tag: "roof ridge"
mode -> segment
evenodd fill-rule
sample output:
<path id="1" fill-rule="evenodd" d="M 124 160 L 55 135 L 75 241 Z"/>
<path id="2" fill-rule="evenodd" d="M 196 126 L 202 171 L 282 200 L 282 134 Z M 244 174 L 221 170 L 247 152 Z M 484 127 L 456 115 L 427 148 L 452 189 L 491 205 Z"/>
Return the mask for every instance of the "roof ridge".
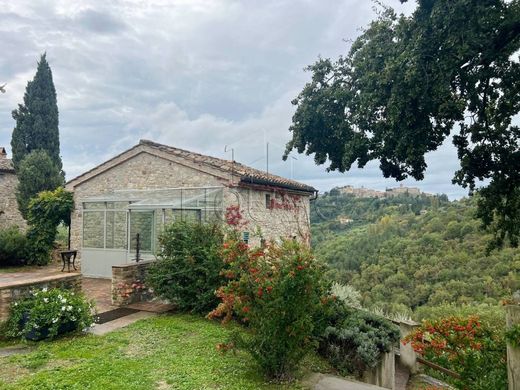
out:
<path id="1" fill-rule="evenodd" d="M 275 174 L 266 172 L 256 168 L 250 167 L 234 160 L 228 160 L 212 156 L 206 155 L 167 145 L 144 139 L 139 140 L 139 145 L 145 145 L 158 148 L 165 148 L 169 150 L 174 150 L 193 155 L 211 159 L 216 162 L 220 162 L 228 164 L 232 164 L 236 168 L 240 168 L 245 171 L 241 176 L 246 176 L 245 179 L 260 178 L 259 176 L 263 176 L 261 181 L 269 181 L 269 178 L 275 179 L 272 184 L 277 185 L 284 184 L 288 185 L 292 184 L 300 189 L 311 191 L 316 191 L 313 187 L 299 182 L 292 179 L 288 179 Z M 224 167 L 218 166 L 221 170 Z"/>
<path id="2" fill-rule="evenodd" d="M 68 181 L 67 184 L 80 178 L 92 172 L 101 167 L 105 166 L 112 161 L 139 146 L 146 146 L 190 161 L 194 163 L 204 165 L 228 173 L 233 173 L 240 177 L 240 181 L 245 184 L 252 184 L 267 185 L 308 192 L 313 192 L 317 191 L 313 187 L 300 182 L 254 168 L 245 165 L 239 162 L 220 158 L 186 150 L 168 145 L 162 144 L 146 139 L 141 139 L 138 144 L 134 146 L 106 161 Z"/>

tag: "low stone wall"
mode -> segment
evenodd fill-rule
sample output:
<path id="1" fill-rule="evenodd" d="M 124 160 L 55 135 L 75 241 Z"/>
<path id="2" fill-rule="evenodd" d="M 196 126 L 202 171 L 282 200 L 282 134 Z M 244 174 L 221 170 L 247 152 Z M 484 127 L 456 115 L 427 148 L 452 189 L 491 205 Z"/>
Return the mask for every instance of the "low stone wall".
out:
<path id="1" fill-rule="evenodd" d="M 399 344 L 399 361 L 402 365 L 408 369 L 411 374 L 415 374 L 418 370 L 417 357 L 417 353 L 412 349 L 411 343 L 403 344 L 402 340 L 411 333 L 418 327 L 420 326 L 420 324 L 412 321 L 408 321 L 404 322 L 393 322 L 400 327 L 401 335 L 401 340 Z"/>
<path id="2" fill-rule="evenodd" d="M 389 389 L 395 389 L 395 355 L 393 351 L 382 355 L 381 360 L 377 366 L 371 369 L 366 370 L 363 374 L 362 381 L 366 383 L 378 386 Z"/>
<path id="3" fill-rule="evenodd" d="M 138 302 L 150 300 L 153 297 L 148 287 L 144 283 L 147 270 L 156 260 L 148 260 L 135 263 L 123 264 L 112 267 L 112 282 L 111 286 L 112 300 L 112 304 L 116 306 L 123 306 Z"/>
<path id="4" fill-rule="evenodd" d="M 37 275 L 32 279 L 14 281 L 8 284 L 2 284 L 0 287 L 0 322 L 7 320 L 9 316 L 9 312 L 11 303 L 16 300 L 25 297 L 33 290 L 45 288 L 60 288 L 72 290 L 78 293 L 81 293 L 81 288 L 82 278 L 80 273 L 63 273 L 65 274 L 49 275 L 38 277 Z"/>

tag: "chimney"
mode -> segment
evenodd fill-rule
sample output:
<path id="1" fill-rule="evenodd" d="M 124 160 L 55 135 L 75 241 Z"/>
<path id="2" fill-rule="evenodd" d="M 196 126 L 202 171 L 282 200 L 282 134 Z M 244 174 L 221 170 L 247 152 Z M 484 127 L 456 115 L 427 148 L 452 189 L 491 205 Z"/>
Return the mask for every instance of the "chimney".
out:
<path id="1" fill-rule="evenodd" d="M 4 147 L 0 147 L 0 159 L 6 159 L 7 157 L 6 149 Z"/>

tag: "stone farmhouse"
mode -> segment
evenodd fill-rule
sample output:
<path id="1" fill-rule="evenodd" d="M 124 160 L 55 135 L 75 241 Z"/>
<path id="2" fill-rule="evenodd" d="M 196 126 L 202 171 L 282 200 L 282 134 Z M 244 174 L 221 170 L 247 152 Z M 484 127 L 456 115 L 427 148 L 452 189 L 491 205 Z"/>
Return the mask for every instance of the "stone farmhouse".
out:
<path id="1" fill-rule="evenodd" d="M 199 154 L 141 139 L 138 144 L 100 165 L 69 181 L 66 185 L 67 189 L 74 192 L 75 208 L 72 216 L 71 231 L 72 249 L 78 249 L 83 275 L 99 277 L 111 277 L 113 265 L 127 264 L 134 261 L 138 255 L 140 259 L 151 258 L 158 247 L 158 237 L 164 225 L 175 220 L 208 221 L 226 221 L 240 228 L 243 239 L 252 244 L 283 237 L 309 242 L 310 236 L 309 202 L 317 195 L 317 191 L 311 186 L 248 167 L 240 163 Z"/>
<path id="2" fill-rule="evenodd" d="M 26 223 L 18 209 L 15 193 L 18 182 L 12 162 L 12 160 L 7 158 L 7 154 L 4 147 L 0 147 L 0 228 L 7 228 L 13 226 L 17 226 L 23 229 L 26 227 Z"/>

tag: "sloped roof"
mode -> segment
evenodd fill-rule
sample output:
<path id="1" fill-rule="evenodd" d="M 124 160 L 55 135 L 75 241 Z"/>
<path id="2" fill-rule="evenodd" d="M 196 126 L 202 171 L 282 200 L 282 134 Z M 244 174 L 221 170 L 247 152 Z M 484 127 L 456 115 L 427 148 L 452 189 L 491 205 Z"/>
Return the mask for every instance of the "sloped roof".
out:
<path id="1" fill-rule="evenodd" d="M 240 177 L 240 183 L 247 185 L 255 185 L 272 186 L 311 193 L 316 191 L 313 187 L 302 183 L 246 166 L 240 163 L 205 155 L 166 145 L 147 140 L 140 140 L 139 144 L 118 155 L 104 163 L 69 181 L 69 183 L 79 180 L 81 182 L 82 178 L 99 169 L 105 167 L 109 170 L 111 161 L 121 157 L 126 153 L 140 146 L 145 146 L 151 151 L 155 150 L 165 153 L 192 163 L 196 165 L 212 169 L 227 174 L 235 175 Z"/>

